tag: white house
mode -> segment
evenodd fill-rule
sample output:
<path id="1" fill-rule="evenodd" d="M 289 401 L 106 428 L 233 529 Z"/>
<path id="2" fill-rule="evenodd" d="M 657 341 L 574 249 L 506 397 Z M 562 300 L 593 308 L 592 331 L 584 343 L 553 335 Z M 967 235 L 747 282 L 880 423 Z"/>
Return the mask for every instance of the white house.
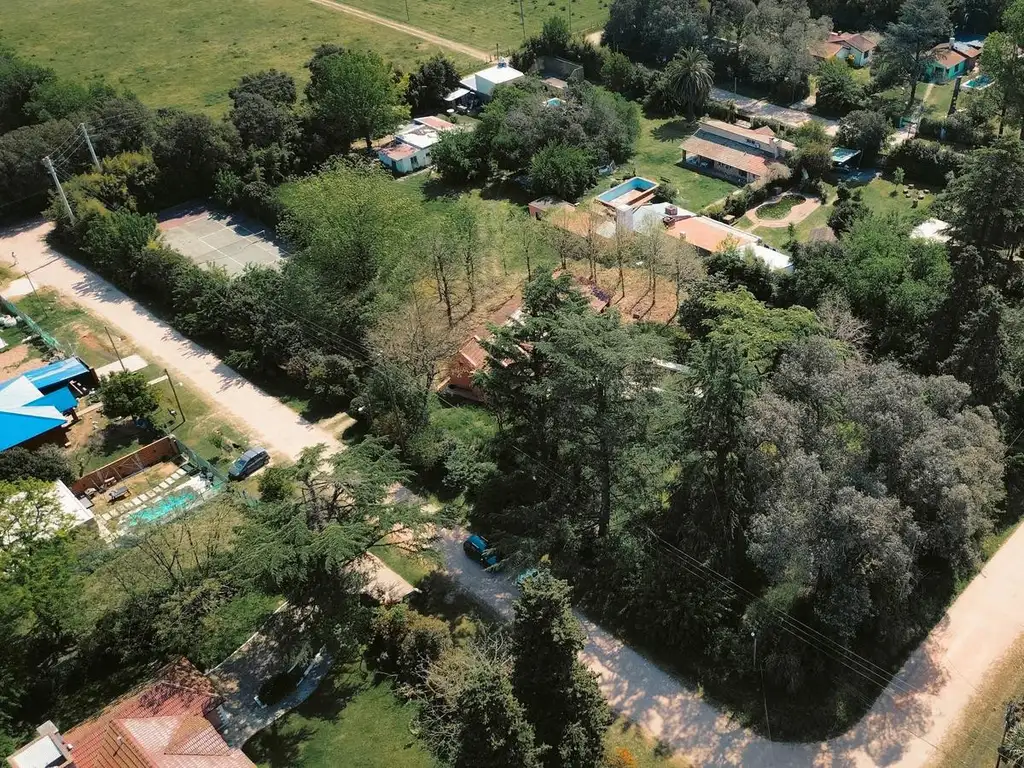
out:
<path id="1" fill-rule="evenodd" d="M 508 65 L 504 59 L 499 59 L 496 65 L 470 75 L 460 80 L 460 86 L 473 93 L 483 102 L 489 101 L 493 94 L 495 88 L 499 85 L 511 82 L 525 77 L 524 73 Z"/>
<path id="2" fill-rule="evenodd" d="M 431 164 L 430 149 L 439 139 L 440 135 L 446 131 L 458 129 L 456 125 L 437 117 L 429 116 L 414 119 L 413 123 L 405 126 L 395 134 L 393 141 L 378 150 L 378 156 L 383 165 L 397 173 L 404 174 L 425 168 Z"/>

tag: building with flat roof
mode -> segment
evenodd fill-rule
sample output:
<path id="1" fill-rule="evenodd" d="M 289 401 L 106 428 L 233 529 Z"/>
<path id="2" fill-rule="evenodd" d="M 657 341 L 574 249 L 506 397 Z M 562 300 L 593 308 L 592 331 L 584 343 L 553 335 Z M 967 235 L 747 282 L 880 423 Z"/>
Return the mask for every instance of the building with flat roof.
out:
<path id="1" fill-rule="evenodd" d="M 499 58 L 498 62 L 493 66 L 470 75 L 460 80 L 460 85 L 468 92 L 473 94 L 481 101 L 485 103 L 490 100 L 497 86 L 509 83 L 525 77 L 524 73 L 508 65 L 504 58 Z"/>
<path id="2" fill-rule="evenodd" d="M 681 144 L 684 164 L 696 170 L 721 177 L 736 183 L 745 184 L 767 177 L 775 166 L 779 174 L 788 173 L 784 159 L 796 150 L 795 145 L 776 136 L 773 130 L 767 126 L 753 129 L 705 117 L 700 122 L 697 131 Z"/>
<path id="3" fill-rule="evenodd" d="M 426 167 L 431 164 L 430 149 L 440 140 L 440 135 L 447 131 L 461 129 L 459 126 L 437 117 L 429 116 L 415 119 L 396 133 L 392 142 L 378 149 L 378 156 L 384 166 L 399 174 L 406 174 Z"/>

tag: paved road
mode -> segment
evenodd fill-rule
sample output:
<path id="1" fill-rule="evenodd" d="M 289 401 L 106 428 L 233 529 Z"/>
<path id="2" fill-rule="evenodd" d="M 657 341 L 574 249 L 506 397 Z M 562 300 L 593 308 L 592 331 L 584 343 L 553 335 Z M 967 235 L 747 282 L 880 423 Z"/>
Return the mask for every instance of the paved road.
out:
<path id="1" fill-rule="evenodd" d="M 584 659 L 601 674 L 602 688 L 615 708 L 702 765 L 786 768 L 802 766 L 916 768 L 924 766 L 965 707 L 985 672 L 1007 652 L 1022 631 L 1024 591 L 1024 525 L 1004 545 L 957 600 L 923 645 L 912 654 L 898 678 L 862 721 L 846 735 L 823 744 L 774 744 L 737 725 L 679 682 L 590 622 L 584 623 L 589 637 Z M 49 249 L 41 239 L 49 226 L 37 223 L 0 233 L 0 255 L 15 251 L 23 268 L 31 269 L 35 284 L 53 286 L 131 336 L 146 358 L 167 364 L 264 438 L 268 447 L 295 456 L 303 446 L 323 442 L 338 449 L 339 443 L 252 385 L 200 347 L 188 341 L 92 273 Z M 483 572 L 462 556 L 459 532 L 446 532 L 440 539 L 452 572 L 462 585 L 507 617 L 513 596 L 507 582 Z M 901 693 L 899 686 L 909 686 L 910 694 Z"/>
<path id="2" fill-rule="evenodd" d="M 1001 658 L 1021 634 L 1024 603 L 1024 526 L 1000 550 L 954 604 L 926 642 L 912 654 L 898 676 L 861 722 L 845 735 L 822 743 L 772 743 L 744 728 L 604 630 L 580 616 L 588 638 L 582 658 L 600 677 L 601 687 L 613 708 L 701 766 L 740 766 L 744 768 L 853 767 L 919 768 L 938 755 L 936 748 L 963 711 L 988 668 Z M 508 619 L 516 589 L 506 578 L 490 574 L 463 556 L 460 531 L 443 532 L 439 541 L 450 572 L 460 585 Z M 979 736 L 998 742 L 1000 734 L 987 733 Z"/>
<path id="3" fill-rule="evenodd" d="M 331 10 L 351 15 L 373 23 L 393 29 L 477 59 L 486 62 L 490 61 L 493 57 L 484 51 L 434 34 L 413 26 L 386 18 L 355 7 L 327 0 L 310 0 L 316 4 Z"/>
<path id="4" fill-rule="evenodd" d="M 70 297 L 108 324 L 131 338 L 140 353 L 148 360 L 169 368 L 217 404 L 218 408 L 242 424 L 268 448 L 295 459 L 304 447 L 324 442 L 332 450 L 341 449 L 340 442 L 249 382 L 206 349 L 184 337 L 110 284 L 87 269 L 53 251 L 43 240 L 53 225 L 42 222 L 34 223 L 0 231 L 0 257 L 9 262 L 8 254 L 14 253 L 18 260 L 17 272 L 28 270 L 36 287 L 51 287 Z"/>

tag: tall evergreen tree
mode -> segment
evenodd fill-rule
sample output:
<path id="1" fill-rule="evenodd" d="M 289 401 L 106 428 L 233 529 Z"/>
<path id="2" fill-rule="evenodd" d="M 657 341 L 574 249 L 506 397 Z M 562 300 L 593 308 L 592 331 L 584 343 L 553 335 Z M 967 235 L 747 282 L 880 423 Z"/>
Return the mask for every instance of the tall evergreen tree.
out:
<path id="1" fill-rule="evenodd" d="M 592 768 L 600 763 L 603 752 L 603 737 L 610 720 L 608 707 L 598 688 L 596 676 L 579 661 L 578 654 L 584 647 L 585 633 L 572 611 L 569 585 L 544 569 L 524 581 L 521 598 L 516 602 L 512 633 L 515 660 L 512 676 L 515 691 L 535 729 L 544 765 L 553 768 Z"/>

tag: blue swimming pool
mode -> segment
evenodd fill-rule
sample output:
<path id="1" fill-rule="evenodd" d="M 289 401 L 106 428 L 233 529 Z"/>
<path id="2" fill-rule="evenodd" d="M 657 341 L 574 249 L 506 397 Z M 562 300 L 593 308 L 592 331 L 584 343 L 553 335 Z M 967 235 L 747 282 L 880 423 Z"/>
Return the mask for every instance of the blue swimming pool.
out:
<path id="1" fill-rule="evenodd" d="M 963 88 L 974 89 L 983 89 L 993 84 L 993 80 L 989 75 L 983 74 L 963 83 Z"/>
<path id="2" fill-rule="evenodd" d="M 160 500 L 153 505 L 132 513 L 126 520 L 126 525 L 131 526 L 157 521 L 171 514 L 188 508 L 198 497 L 194 491 L 188 490 L 176 494 L 170 495 Z"/>
<path id="3" fill-rule="evenodd" d="M 553 97 L 548 99 L 544 102 L 546 106 L 553 107 L 561 106 L 565 103 L 561 98 Z"/>
<path id="4" fill-rule="evenodd" d="M 633 177 L 617 185 L 598 196 L 598 200 L 608 205 L 612 205 L 618 202 L 628 203 L 632 199 L 637 197 L 638 193 L 647 193 L 659 186 L 655 181 L 641 177 Z"/>

